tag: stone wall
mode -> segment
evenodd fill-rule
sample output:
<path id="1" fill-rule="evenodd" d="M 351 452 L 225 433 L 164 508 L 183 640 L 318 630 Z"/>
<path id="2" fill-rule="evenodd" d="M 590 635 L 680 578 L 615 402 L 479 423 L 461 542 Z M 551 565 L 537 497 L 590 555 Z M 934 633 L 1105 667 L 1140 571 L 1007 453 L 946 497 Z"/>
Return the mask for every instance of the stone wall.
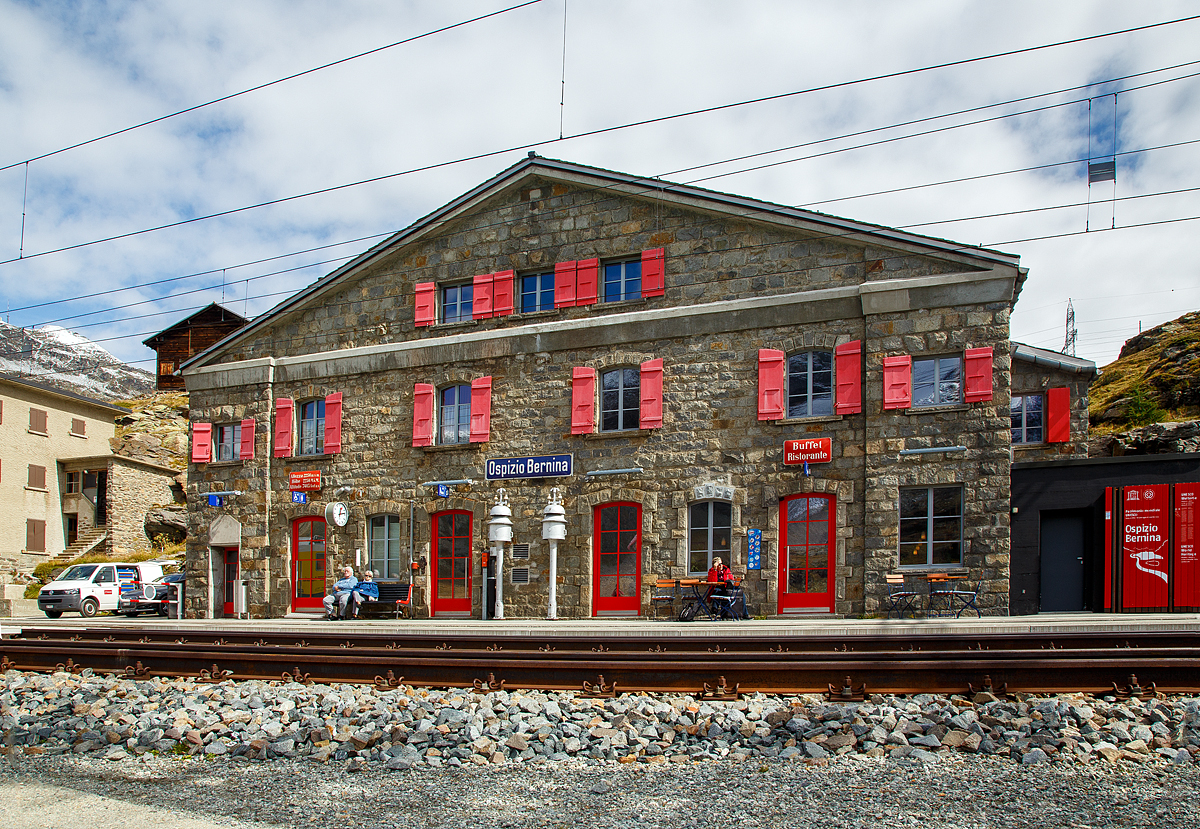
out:
<path id="1" fill-rule="evenodd" d="M 1044 394 L 1047 388 L 1066 387 L 1070 390 L 1071 413 L 1070 420 L 1070 439 L 1065 443 L 1013 444 L 1013 462 L 1062 459 L 1087 457 L 1089 433 L 1088 404 L 1089 389 L 1094 376 L 1090 373 L 1082 374 L 1031 363 L 1021 359 L 1013 358 L 1012 395 Z"/>
<path id="2" fill-rule="evenodd" d="M 151 541 L 145 534 L 143 523 L 146 512 L 154 506 L 173 502 L 172 484 L 177 473 L 148 466 L 115 456 L 109 463 L 109 486 L 108 490 L 109 530 L 108 553 L 117 558 L 133 553 L 145 552 L 151 550 Z"/>

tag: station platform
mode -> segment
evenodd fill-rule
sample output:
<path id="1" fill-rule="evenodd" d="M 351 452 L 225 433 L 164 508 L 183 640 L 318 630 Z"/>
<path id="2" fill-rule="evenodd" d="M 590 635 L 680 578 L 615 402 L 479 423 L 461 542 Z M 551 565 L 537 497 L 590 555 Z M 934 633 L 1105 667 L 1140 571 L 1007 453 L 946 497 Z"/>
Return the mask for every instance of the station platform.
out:
<path id="1" fill-rule="evenodd" d="M 642 618 L 534 619 L 477 620 L 468 618 L 328 621 L 322 617 L 294 615 L 272 619 L 166 619 L 155 616 L 98 616 L 87 620 L 72 613 L 54 620 L 39 616 L 0 620 L 0 636 L 27 635 L 45 630 L 91 630 L 109 628 L 147 628 L 180 633 L 217 632 L 307 633 L 360 635 L 394 632 L 406 635 L 456 636 L 555 637 L 598 639 L 608 635 L 663 640 L 679 637 L 707 636 L 715 639 L 773 636 L 783 639 L 810 636 L 841 637 L 875 637 L 893 635 L 901 639 L 932 635 L 1072 634 L 1094 632 L 1099 633 L 1200 632 L 1200 613 L 1119 614 L 1059 613 L 1012 617 L 897 619 L 840 619 L 827 617 L 775 618 L 761 620 L 680 622 Z"/>

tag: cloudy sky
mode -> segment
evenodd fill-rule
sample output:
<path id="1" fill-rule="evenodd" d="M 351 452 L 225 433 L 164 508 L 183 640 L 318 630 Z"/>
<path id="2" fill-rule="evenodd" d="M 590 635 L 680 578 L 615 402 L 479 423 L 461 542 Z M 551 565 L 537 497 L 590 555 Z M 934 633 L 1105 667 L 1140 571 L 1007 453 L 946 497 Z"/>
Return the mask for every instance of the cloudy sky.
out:
<path id="1" fill-rule="evenodd" d="M 0 318 L 20 326 L 62 325 L 95 340 L 122 359 L 149 369 L 153 356 L 140 341 L 214 300 L 256 316 L 391 231 L 400 229 L 536 149 L 542 155 L 764 199 L 1017 253 L 1030 274 L 1011 323 L 1014 340 L 1061 350 L 1068 298 L 1075 306 L 1079 355 L 1105 365 L 1136 332 L 1200 307 L 1200 268 L 1193 245 L 1200 223 L 1200 151 L 1200 20 L 1173 21 L 1200 13 L 1194 2 L 1043 2 L 709 0 L 511 0 L 310 2 L 305 0 L 38 2 L 0 1 L 0 176 Z M 65 148 L 337 61 L 344 62 L 72 149 Z M 1088 185 L 1086 158 L 1111 159 L 1116 151 L 1117 181 Z"/>

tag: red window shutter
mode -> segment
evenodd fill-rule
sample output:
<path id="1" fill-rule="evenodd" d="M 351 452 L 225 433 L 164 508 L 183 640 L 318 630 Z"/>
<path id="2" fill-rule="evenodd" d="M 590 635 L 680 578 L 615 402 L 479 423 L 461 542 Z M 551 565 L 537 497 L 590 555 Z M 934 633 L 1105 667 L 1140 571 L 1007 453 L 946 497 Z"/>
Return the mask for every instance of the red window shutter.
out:
<path id="1" fill-rule="evenodd" d="M 662 428 L 663 423 L 663 360 L 659 358 L 642 363 L 640 367 L 640 405 L 639 428 L 644 429 Z"/>
<path id="2" fill-rule="evenodd" d="M 417 327 L 433 325 L 436 318 L 436 283 L 432 282 L 416 283 L 415 290 L 415 323 Z"/>
<path id="3" fill-rule="evenodd" d="M 487 376 L 474 379 L 471 384 L 471 409 L 469 442 L 474 443 L 490 441 L 490 426 L 492 377 Z"/>
<path id="4" fill-rule="evenodd" d="M 596 369 L 584 367 L 574 367 L 572 377 L 572 434 L 586 434 L 594 431 L 595 386 Z"/>
<path id="5" fill-rule="evenodd" d="M 580 260 L 577 264 L 576 291 L 576 306 L 596 304 L 598 295 L 599 259 Z"/>
<path id="6" fill-rule="evenodd" d="M 514 271 L 509 270 L 496 273 L 493 278 L 493 315 L 497 317 L 511 315 L 514 311 Z"/>
<path id="7" fill-rule="evenodd" d="M 965 392 L 964 399 L 966 403 L 989 401 L 993 399 L 993 350 L 990 346 L 971 349 L 966 349 L 964 356 Z"/>
<path id="8" fill-rule="evenodd" d="M 785 398 L 786 364 L 784 351 L 771 349 L 760 349 L 758 356 L 759 387 L 758 392 L 758 420 L 773 420 L 783 418 L 785 413 Z"/>
<path id="9" fill-rule="evenodd" d="M 555 268 L 555 308 L 574 307 L 576 302 L 577 261 L 556 263 Z"/>
<path id="10" fill-rule="evenodd" d="M 192 443 L 191 462 L 196 463 L 207 463 L 212 461 L 212 425 L 208 423 L 198 423 L 192 423 Z"/>
<path id="11" fill-rule="evenodd" d="M 414 386 L 413 447 L 430 446 L 433 440 L 434 389 L 432 385 L 419 383 Z"/>
<path id="12" fill-rule="evenodd" d="M 884 396 L 883 409 L 906 409 L 911 407 L 911 356 L 907 355 L 884 357 L 883 362 Z"/>
<path id="13" fill-rule="evenodd" d="M 276 417 L 274 437 L 274 457 L 291 457 L 293 442 L 293 416 L 294 400 L 286 398 L 276 398 Z"/>
<path id="14" fill-rule="evenodd" d="M 1046 442 L 1051 443 L 1062 443 L 1070 440 L 1070 426 L 1071 410 L 1070 391 L 1069 387 L 1047 388 L 1045 396 Z"/>
<path id="15" fill-rule="evenodd" d="M 245 460 L 254 458 L 255 445 L 255 433 L 256 421 L 252 418 L 248 418 L 241 421 L 241 427 L 239 453 L 239 459 Z"/>
<path id="16" fill-rule="evenodd" d="M 472 319 L 484 319 L 493 317 L 493 274 L 475 275 L 473 282 Z"/>
<path id="17" fill-rule="evenodd" d="M 665 295 L 665 252 L 663 248 L 643 251 L 641 259 L 642 263 L 642 297 Z"/>
<path id="18" fill-rule="evenodd" d="M 342 411 L 343 405 L 341 392 L 335 392 L 325 397 L 325 426 L 323 450 L 324 454 L 335 454 L 340 452 L 342 448 Z"/>
<path id="19" fill-rule="evenodd" d="M 839 415 L 862 413 L 861 359 L 862 351 L 862 342 L 857 340 L 840 345 L 835 348 L 836 393 L 835 412 Z"/>

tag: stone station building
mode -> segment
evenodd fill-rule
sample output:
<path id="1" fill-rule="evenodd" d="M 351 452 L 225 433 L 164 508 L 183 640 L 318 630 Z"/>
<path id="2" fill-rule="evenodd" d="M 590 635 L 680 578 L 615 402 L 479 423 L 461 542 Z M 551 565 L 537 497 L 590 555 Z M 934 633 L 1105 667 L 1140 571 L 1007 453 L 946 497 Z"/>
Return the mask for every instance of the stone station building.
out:
<path id="1" fill-rule="evenodd" d="M 184 364 L 194 434 L 189 472 L 188 615 L 203 617 L 232 612 L 230 583 L 245 580 L 252 618 L 315 610 L 339 566 L 371 567 L 389 580 L 414 580 L 422 616 L 480 615 L 489 512 L 502 487 L 513 511 L 513 543 L 505 549 L 501 580 L 507 617 L 545 617 L 548 610 L 549 549 L 542 537 L 542 514 L 553 486 L 560 490 L 568 524 L 557 554 L 557 616 L 653 615 L 650 599 L 656 579 L 703 576 L 717 554 L 742 575 L 752 614 L 880 614 L 885 602 L 887 573 L 945 571 L 966 575 L 988 616 L 1009 610 L 1010 314 L 1025 277 L 1016 256 L 731 195 L 531 156 L 357 257 Z"/>

